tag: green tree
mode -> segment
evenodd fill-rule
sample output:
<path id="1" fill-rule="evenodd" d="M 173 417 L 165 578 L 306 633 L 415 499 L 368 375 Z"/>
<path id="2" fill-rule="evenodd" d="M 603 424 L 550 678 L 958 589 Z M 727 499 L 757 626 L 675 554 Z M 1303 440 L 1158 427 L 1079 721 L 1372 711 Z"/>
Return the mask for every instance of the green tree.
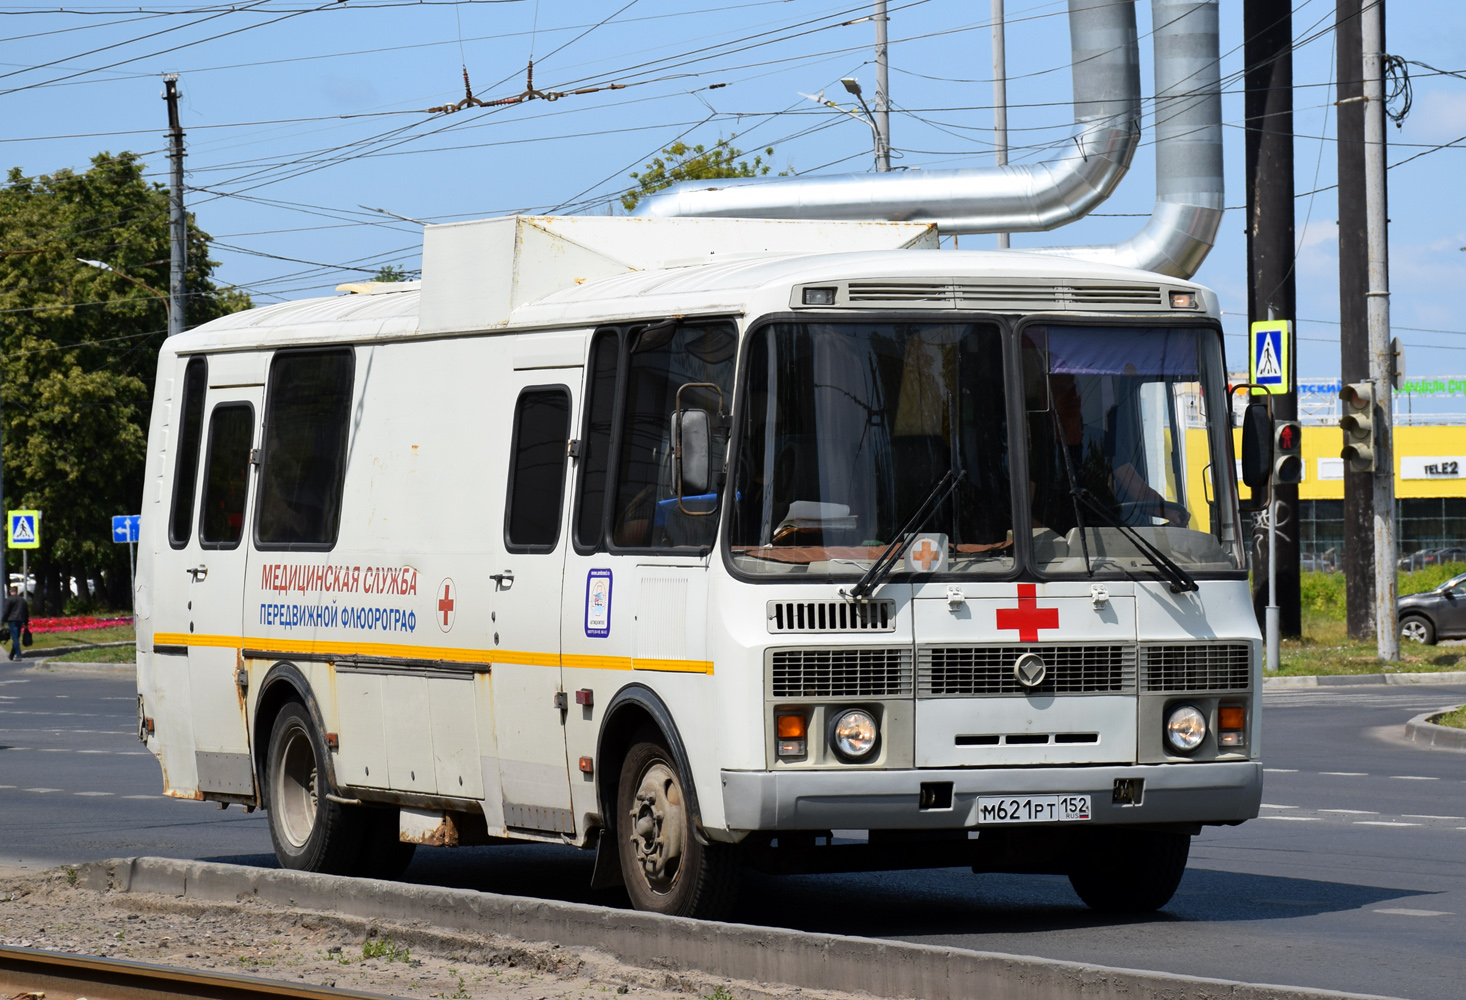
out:
<path id="1" fill-rule="evenodd" d="M 42 509 L 42 547 L 31 560 L 46 610 L 59 611 L 69 592 L 63 581 L 72 576 L 83 590 L 88 577 L 106 585 L 106 598 L 115 606 L 127 607 L 127 549 L 111 542 L 110 517 L 142 510 L 144 456 L 158 350 L 166 336 L 169 253 L 167 189 L 145 180 L 139 156 L 99 153 L 84 173 L 66 169 L 32 178 L 13 168 L 0 190 L 0 432 L 3 436 L 4 506 Z M 187 323 L 190 327 L 250 305 L 248 297 L 211 281 L 216 262 L 208 258 L 208 237 L 188 218 Z"/>
<path id="2" fill-rule="evenodd" d="M 401 282 L 413 280 L 411 273 L 404 268 L 396 265 L 385 265 L 377 272 L 371 280 L 375 282 L 390 283 Z"/>
<path id="3" fill-rule="evenodd" d="M 630 213 L 643 197 L 669 187 L 681 181 L 766 176 L 773 168 L 764 158 L 772 159 L 775 149 L 767 147 L 751 161 L 739 159 L 747 155 L 733 146 L 734 135 L 725 141 L 719 140 L 710 151 L 702 145 L 689 146 L 679 141 L 664 149 L 661 156 L 646 164 L 644 171 L 631 173 L 631 178 L 637 182 L 637 187 L 624 193 L 621 198 L 622 205 Z M 775 176 L 787 176 L 791 171 L 786 169 Z"/>

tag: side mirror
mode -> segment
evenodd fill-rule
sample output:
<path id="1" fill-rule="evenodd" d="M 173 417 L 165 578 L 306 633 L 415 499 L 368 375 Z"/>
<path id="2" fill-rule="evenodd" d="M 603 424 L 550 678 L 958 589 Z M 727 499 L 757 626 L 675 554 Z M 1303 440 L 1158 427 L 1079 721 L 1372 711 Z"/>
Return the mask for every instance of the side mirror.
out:
<path id="1" fill-rule="evenodd" d="M 679 498 L 705 495 L 710 491 L 712 478 L 711 459 L 712 449 L 710 419 L 707 410 L 691 409 L 672 414 L 671 438 L 674 458 L 675 487 Z"/>
<path id="2" fill-rule="evenodd" d="M 1273 423 L 1267 405 L 1259 400 L 1247 404 L 1242 421 L 1241 474 L 1242 482 L 1255 492 L 1268 486 L 1273 463 Z"/>

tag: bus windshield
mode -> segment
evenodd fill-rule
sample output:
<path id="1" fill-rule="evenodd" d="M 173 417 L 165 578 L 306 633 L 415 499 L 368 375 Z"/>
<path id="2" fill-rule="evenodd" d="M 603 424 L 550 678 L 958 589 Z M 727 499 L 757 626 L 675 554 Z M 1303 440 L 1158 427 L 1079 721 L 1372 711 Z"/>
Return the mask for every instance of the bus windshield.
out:
<path id="1" fill-rule="evenodd" d="M 1151 574 L 1153 560 L 1119 528 L 1125 524 L 1184 569 L 1230 572 L 1243 567 L 1224 420 L 1208 421 L 1208 413 L 1226 414 L 1219 338 L 1215 330 L 1060 326 L 1030 326 L 1021 333 L 1034 556 L 1039 571 L 1064 573 L 1113 572 Z"/>
<path id="2" fill-rule="evenodd" d="M 961 475 L 956 489 L 919 528 L 946 542 L 940 571 L 969 575 L 1007 572 L 1013 565 L 1013 529 L 1002 336 L 996 325 L 978 323 L 834 322 L 771 324 L 752 333 L 731 509 L 730 546 L 737 567 L 752 574 L 859 576 L 878 558 L 949 470 Z"/>

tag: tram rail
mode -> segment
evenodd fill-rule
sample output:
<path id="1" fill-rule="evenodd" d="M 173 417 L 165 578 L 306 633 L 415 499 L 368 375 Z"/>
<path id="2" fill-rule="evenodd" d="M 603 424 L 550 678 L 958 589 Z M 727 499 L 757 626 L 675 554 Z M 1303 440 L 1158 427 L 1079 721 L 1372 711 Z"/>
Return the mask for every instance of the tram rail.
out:
<path id="1" fill-rule="evenodd" d="M 132 961 L 0 945 L 0 998 L 28 998 L 43 994 L 46 1000 L 155 1000 L 162 997 L 195 1000 L 258 1000 L 265 997 L 281 997 L 293 1000 L 389 1000 L 388 995 L 226 973 L 179 968 Z"/>

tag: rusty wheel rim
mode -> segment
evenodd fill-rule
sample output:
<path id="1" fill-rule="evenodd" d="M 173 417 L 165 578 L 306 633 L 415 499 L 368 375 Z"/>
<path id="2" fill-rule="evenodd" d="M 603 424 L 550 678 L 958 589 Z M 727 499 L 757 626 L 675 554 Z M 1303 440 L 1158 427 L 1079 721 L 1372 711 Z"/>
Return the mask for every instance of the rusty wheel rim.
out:
<path id="1" fill-rule="evenodd" d="M 629 835 L 634 855 L 640 866 L 648 888 L 659 894 L 670 892 L 677 881 L 685 846 L 686 826 L 682 792 L 675 772 L 662 761 L 654 761 L 644 772 L 634 795 L 629 814 Z"/>

